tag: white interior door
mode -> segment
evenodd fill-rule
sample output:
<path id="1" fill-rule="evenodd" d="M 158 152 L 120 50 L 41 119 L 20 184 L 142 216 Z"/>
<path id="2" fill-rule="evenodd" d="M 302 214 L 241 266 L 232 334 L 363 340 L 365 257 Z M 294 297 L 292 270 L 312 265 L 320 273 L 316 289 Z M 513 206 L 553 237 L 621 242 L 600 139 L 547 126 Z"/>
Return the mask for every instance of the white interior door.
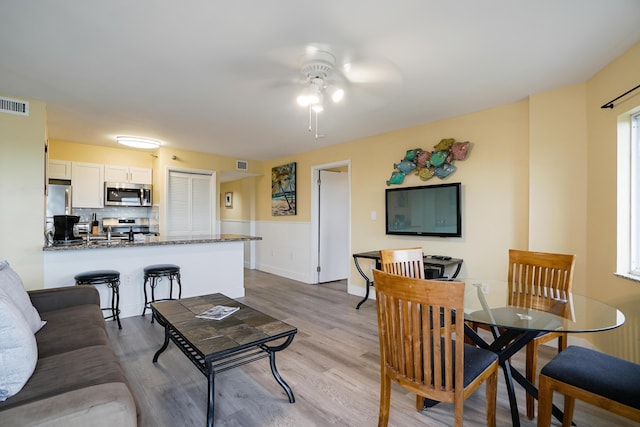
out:
<path id="1" fill-rule="evenodd" d="M 319 270 L 318 277 L 320 283 L 344 279 L 348 276 L 350 258 L 348 245 L 349 239 L 348 233 L 349 209 L 348 173 L 325 170 L 319 170 L 319 200 L 318 261 Z"/>

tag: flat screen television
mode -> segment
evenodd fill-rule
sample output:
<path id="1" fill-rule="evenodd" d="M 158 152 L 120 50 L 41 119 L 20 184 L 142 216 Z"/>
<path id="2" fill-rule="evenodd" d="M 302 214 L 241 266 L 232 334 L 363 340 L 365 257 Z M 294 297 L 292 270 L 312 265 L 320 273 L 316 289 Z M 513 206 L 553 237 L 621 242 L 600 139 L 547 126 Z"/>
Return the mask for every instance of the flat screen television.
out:
<path id="1" fill-rule="evenodd" d="M 462 233 L 461 208 L 461 183 L 449 183 L 437 185 L 397 188 L 387 188 L 385 194 L 386 234 L 393 235 L 410 235 L 448 237 L 461 237 Z"/>

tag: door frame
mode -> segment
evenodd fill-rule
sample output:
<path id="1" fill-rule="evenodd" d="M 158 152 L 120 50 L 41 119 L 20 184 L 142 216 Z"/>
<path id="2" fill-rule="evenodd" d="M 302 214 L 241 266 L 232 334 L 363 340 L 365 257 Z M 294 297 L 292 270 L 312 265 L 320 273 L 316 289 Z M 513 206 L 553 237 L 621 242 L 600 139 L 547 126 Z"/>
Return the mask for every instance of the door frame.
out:
<path id="1" fill-rule="evenodd" d="M 317 271 L 318 261 L 318 255 L 319 241 L 318 237 L 319 227 L 319 189 L 317 183 L 318 176 L 320 170 L 332 169 L 347 166 L 348 196 L 347 240 L 348 248 L 348 253 L 351 253 L 351 202 L 352 198 L 351 191 L 351 164 L 350 160 L 343 160 L 330 163 L 312 166 L 311 169 L 311 189 L 310 193 L 311 197 L 311 221 L 310 250 L 311 254 L 310 259 L 310 272 L 309 276 L 312 280 L 311 284 L 319 284 L 319 275 Z M 346 277 L 350 277 L 350 272 L 348 272 Z"/>

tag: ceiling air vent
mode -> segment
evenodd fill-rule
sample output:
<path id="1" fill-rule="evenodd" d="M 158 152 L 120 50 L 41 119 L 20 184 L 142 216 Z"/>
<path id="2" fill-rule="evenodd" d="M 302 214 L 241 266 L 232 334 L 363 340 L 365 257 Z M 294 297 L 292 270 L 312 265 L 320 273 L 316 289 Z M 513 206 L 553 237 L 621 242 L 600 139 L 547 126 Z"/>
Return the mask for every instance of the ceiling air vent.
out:
<path id="1" fill-rule="evenodd" d="M 19 100 L 5 97 L 0 97 L 0 112 L 19 115 L 25 116 L 29 116 L 29 103 L 24 101 Z"/>
<path id="2" fill-rule="evenodd" d="M 236 163 L 236 168 L 237 170 L 246 171 L 248 170 L 248 162 L 243 160 L 237 160 Z"/>

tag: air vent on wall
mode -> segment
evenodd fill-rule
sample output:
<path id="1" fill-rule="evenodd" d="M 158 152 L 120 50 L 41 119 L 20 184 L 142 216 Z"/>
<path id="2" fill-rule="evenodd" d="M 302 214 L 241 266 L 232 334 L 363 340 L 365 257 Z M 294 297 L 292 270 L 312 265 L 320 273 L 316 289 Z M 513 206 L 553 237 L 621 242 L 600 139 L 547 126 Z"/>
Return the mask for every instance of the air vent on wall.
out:
<path id="1" fill-rule="evenodd" d="M 248 161 L 238 160 L 236 162 L 236 169 L 239 170 L 245 171 L 248 170 Z"/>
<path id="2" fill-rule="evenodd" d="M 4 97 L 0 97 L 0 112 L 25 116 L 29 116 L 29 103 L 25 101 Z"/>

